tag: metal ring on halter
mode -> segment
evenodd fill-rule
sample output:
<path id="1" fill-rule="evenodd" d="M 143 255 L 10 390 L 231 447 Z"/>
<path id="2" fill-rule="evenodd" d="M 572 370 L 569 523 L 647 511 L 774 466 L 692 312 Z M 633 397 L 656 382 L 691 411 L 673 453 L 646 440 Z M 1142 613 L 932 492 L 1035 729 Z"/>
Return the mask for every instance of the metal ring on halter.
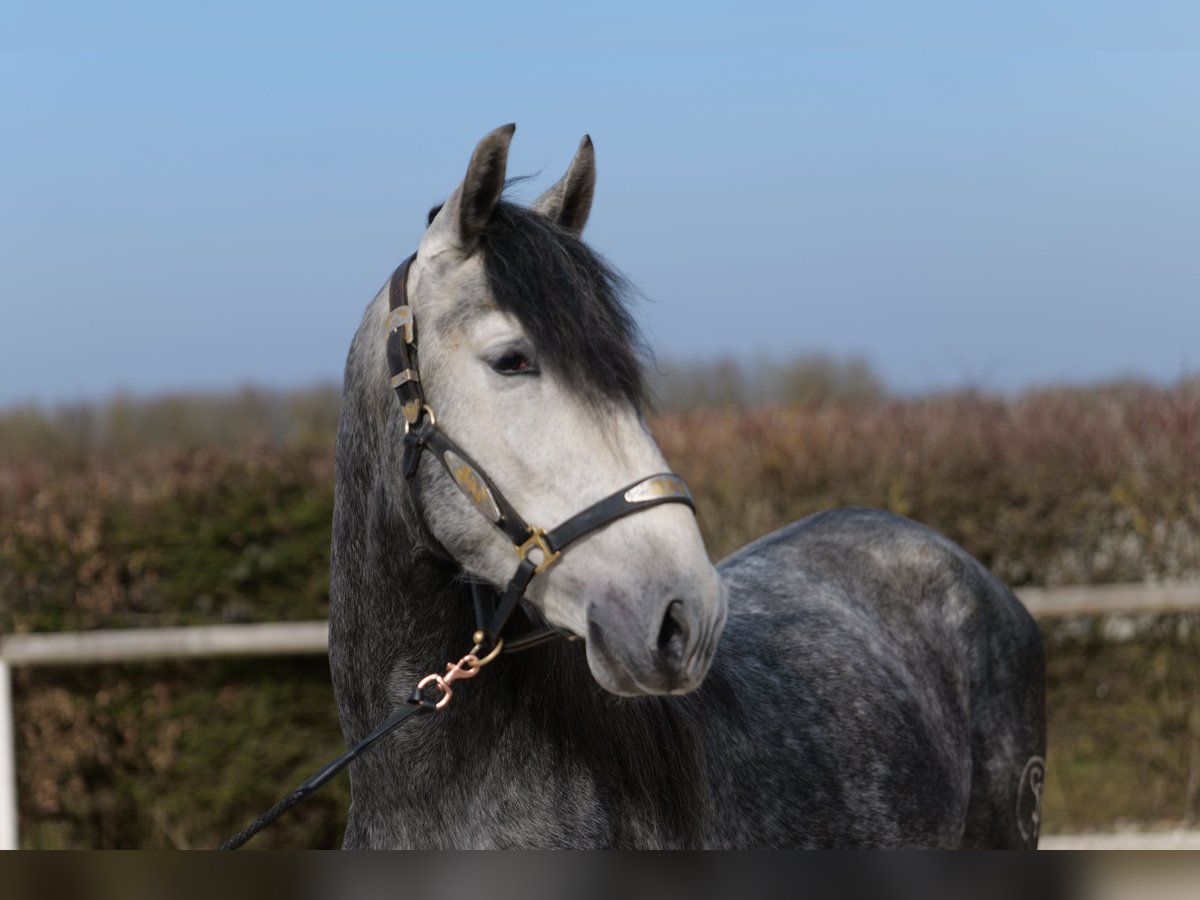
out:
<path id="1" fill-rule="evenodd" d="M 504 644 L 503 639 L 498 638 L 490 652 L 485 656 L 481 658 L 475 655 L 481 650 L 486 634 L 480 631 L 476 631 L 472 638 L 475 640 L 475 647 L 467 657 L 475 657 L 473 663 L 471 663 L 472 668 L 479 669 L 495 660 L 502 651 Z"/>
<path id="2" fill-rule="evenodd" d="M 557 551 L 553 550 L 548 541 L 546 529 L 536 526 L 529 526 L 529 538 L 523 543 L 516 546 L 516 551 L 519 558 L 523 560 L 528 559 L 536 566 L 533 571 L 534 575 L 542 573 L 555 563 L 561 556 L 561 550 Z M 540 552 L 540 559 L 530 557 L 535 552 Z"/>
<path id="3" fill-rule="evenodd" d="M 428 417 L 431 425 L 436 426 L 437 422 L 436 416 L 428 403 L 421 403 L 421 409 Z M 404 433 L 407 434 L 410 432 L 413 423 L 411 423 L 405 418 L 404 429 Z M 420 418 L 418 417 L 418 422 Z"/>

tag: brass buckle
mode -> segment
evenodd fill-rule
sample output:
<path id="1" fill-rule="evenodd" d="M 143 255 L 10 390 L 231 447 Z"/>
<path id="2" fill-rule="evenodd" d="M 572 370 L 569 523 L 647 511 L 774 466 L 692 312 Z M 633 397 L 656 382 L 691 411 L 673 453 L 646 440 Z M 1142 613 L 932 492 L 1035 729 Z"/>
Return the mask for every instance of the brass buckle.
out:
<path id="1" fill-rule="evenodd" d="M 537 526 L 530 526 L 529 535 L 526 541 L 517 547 L 517 555 L 523 560 L 528 559 L 535 563 L 534 575 L 539 574 L 547 569 L 556 562 L 561 555 L 561 551 L 552 551 L 547 541 L 547 533 L 545 529 Z M 540 551 L 542 555 L 540 563 L 529 555 L 535 551 Z"/>

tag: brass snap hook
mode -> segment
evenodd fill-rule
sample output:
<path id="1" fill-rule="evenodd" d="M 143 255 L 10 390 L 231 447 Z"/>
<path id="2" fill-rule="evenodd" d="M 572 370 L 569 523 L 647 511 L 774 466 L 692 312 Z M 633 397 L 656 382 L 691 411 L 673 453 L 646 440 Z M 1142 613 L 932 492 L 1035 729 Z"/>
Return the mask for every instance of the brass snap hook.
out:
<path id="1" fill-rule="evenodd" d="M 456 681 L 473 678 L 478 675 L 482 666 L 492 661 L 500 652 L 504 642 L 498 640 L 495 648 L 483 659 L 478 658 L 474 652 L 468 653 L 457 662 L 446 664 L 447 671 L 444 676 L 437 673 L 428 674 L 418 682 L 417 690 L 421 691 L 430 684 L 435 684 L 444 695 L 434 705 L 434 709 L 440 711 L 448 705 L 453 696 L 452 684 Z"/>

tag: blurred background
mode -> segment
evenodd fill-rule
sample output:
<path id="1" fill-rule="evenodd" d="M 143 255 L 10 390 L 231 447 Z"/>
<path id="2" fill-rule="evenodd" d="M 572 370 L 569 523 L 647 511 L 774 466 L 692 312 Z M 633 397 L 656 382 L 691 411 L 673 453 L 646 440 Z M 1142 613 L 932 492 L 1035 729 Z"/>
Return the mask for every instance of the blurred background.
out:
<path id="1" fill-rule="evenodd" d="M 943 3 L 741 4 L 424 4 L 38 4 L 6 3 L 0 35 L 0 180 L 0 634 L 323 619 L 326 615 L 334 440 L 343 358 L 366 303 L 419 238 L 427 210 L 457 185 L 476 141 L 495 125 L 518 122 L 508 172 L 533 176 L 514 195 L 529 201 L 563 172 L 584 132 L 595 139 L 600 181 L 587 239 L 638 286 L 637 317 L 654 352 L 652 430 L 698 499 L 700 522 L 714 559 L 795 518 L 836 505 L 884 506 L 946 532 L 1016 589 L 1150 584 L 1200 596 L 1200 61 L 1197 7 L 1167 3 L 1129 15 L 1116 3 L 1063 4 L 1030 16 Z M 342 748 L 324 657 L 12 669 L 21 845 L 28 847 L 213 847 Z M 1046 614 L 1049 739 L 1043 834 L 1186 829 L 1200 813 L 1200 610 L 1137 607 L 1099 615 Z M 337 846 L 349 794 L 345 776 L 255 840 L 255 846 Z"/>

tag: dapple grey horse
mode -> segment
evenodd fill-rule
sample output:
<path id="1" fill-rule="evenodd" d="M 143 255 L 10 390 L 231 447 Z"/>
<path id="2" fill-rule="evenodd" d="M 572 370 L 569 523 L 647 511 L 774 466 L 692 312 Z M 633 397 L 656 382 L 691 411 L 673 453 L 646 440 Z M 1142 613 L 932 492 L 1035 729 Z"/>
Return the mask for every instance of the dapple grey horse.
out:
<path id="1" fill-rule="evenodd" d="M 446 712 L 416 718 L 353 764 L 346 847 L 1035 847 L 1044 761 L 1044 667 L 1039 630 L 1014 595 L 958 546 L 924 526 L 876 509 L 841 509 L 816 514 L 760 539 L 713 568 L 689 508 L 671 503 L 631 515 L 588 535 L 534 582 L 511 627 L 553 626 L 572 637 L 500 658 L 460 689 Z M 462 183 L 431 217 L 405 284 L 417 323 L 424 392 L 439 421 L 529 520 L 551 526 L 614 490 L 667 467 L 644 422 L 645 399 L 635 329 L 623 303 L 623 280 L 579 239 L 592 205 L 595 169 L 591 140 L 585 138 L 565 176 L 528 209 L 502 199 L 512 125 L 487 134 L 475 150 Z M 401 473 L 405 421 L 390 388 L 384 349 L 387 286 L 367 309 L 349 352 L 338 436 L 331 586 L 330 660 L 342 728 L 352 745 L 406 701 L 417 680 L 465 652 L 475 625 L 468 578 L 502 587 L 517 566 L 512 545 L 476 509 L 441 467 L 427 458 L 410 480 Z"/>

